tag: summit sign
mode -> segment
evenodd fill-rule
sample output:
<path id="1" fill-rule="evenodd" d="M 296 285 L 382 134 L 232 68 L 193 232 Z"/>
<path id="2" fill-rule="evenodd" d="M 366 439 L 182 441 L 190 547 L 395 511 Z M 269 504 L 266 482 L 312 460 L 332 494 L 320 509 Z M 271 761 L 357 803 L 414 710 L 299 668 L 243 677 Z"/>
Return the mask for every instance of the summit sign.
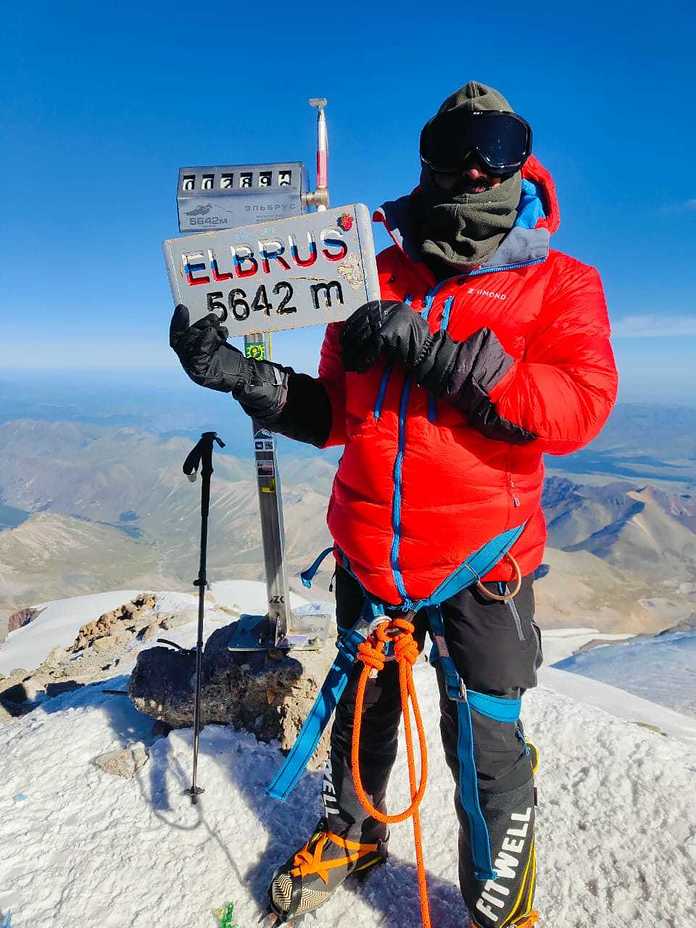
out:
<path id="1" fill-rule="evenodd" d="M 366 302 L 380 297 L 369 209 L 360 203 L 354 205 L 241 227 L 196 234 L 164 241 L 163 248 L 174 301 L 188 306 L 192 324 L 210 313 L 215 313 L 229 330 L 231 337 L 341 321 Z"/>

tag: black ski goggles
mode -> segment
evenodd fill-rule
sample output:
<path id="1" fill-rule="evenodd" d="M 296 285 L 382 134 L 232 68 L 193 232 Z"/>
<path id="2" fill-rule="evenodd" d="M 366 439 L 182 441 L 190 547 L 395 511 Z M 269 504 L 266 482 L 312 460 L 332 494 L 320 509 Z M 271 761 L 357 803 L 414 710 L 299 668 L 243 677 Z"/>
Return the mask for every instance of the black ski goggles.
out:
<path id="1" fill-rule="evenodd" d="M 491 111 L 464 111 L 455 108 L 436 115 L 423 128 L 420 138 L 420 160 L 436 173 L 461 173 L 467 167 L 467 162 L 474 153 L 478 156 L 492 174 L 506 174 L 513 173 L 520 169 L 532 152 L 532 131 L 530 125 L 521 117 L 511 112 Z"/>

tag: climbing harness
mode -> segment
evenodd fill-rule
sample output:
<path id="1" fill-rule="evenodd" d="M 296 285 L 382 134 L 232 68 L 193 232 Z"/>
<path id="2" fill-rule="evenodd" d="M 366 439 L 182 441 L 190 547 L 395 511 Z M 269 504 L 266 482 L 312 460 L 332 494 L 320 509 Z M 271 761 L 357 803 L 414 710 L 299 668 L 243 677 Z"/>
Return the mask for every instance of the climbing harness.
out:
<path id="1" fill-rule="evenodd" d="M 459 798 L 469 823 L 474 870 L 477 880 L 495 880 L 498 876 L 493 866 L 489 831 L 479 801 L 474 745 L 472 711 L 497 721 L 513 724 L 519 720 L 521 699 L 494 696 L 467 689 L 447 649 L 441 604 L 467 587 L 481 584 L 481 580 L 509 551 L 524 529 L 524 523 L 497 536 L 473 554 L 436 588 L 430 597 L 396 607 L 380 603 L 363 588 L 364 602 L 362 614 L 353 628 L 338 628 L 337 656 L 295 743 L 268 789 L 269 796 L 284 801 L 299 781 L 345 689 L 355 661 L 362 663 L 356 698 L 351 765 L 356 794 L 366 812 L 379 821 L 389 823 L 413 819 L 422 920 L 424 928 L 431 928 L 422 848 L 419 809 L 425 790 L 427 778 L 427 748 L 411 669 L 419 655 L 419 648 L 413 636 L 414 626 L 410 619 L 424 609 L 433 645 L 429 662 L 440 665 L 448 698 L 457 703 L 459 775 Z M 392 816 L 373 808 L 365 792 L 360 775 L 359 750 L 365 688 L 371 673 L 380 672 L 387 660 L 397 661 L 406 741 L 411 798 L 409 808 Z M 303 584 L 308 588 L 322 561 L 335 549 L 327 548 L 301 576 Z M 420 779 L 416 775 L 411 709 L 416 724 L 421 760 Z M 513 558 L 517 579 L 514 594 L 500 595 L 503 600 L 511 599 L 521 588 L 521 571 Z M 343 567 L 359 582 L 345 556 L 338 552 Z"/>

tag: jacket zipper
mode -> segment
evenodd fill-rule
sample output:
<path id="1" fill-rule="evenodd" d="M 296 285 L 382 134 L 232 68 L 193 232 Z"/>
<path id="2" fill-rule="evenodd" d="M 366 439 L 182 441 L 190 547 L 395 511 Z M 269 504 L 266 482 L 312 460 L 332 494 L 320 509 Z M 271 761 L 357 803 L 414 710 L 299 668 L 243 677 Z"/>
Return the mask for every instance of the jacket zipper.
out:
<path id="1" fill-rule="evenodd" d="M 402 599 L 401 607 L 408 609 L 414 605 L 407 593 L 399 564 L 401 521 L 401 503 L 403 468 L 406 447 L 405 424 L 413 380 L 407 375 L 402 390 L 399 411 L 398 448 L 393 470 L 394 484 L 394 491 L 392 503 L 392 527 L 393 535 L 390 559 L 394 583 Z M 457 275 L 462 279 L 489 273 L 520 268 L 545 262 L 545 257 L 524 262 L 481 269 L 465 275 Z M 440 288 L 456 278 L 449 278 L 436 284 L 426 295 L 421 313 L 426 320 L 435 297 Z M 519 614 L 515 607 L 516 625 L 520 639 L 524 640 Z M 519 499 L 513 496 L 513 505 L 519 505 Z M 511 475 L 508 470 L 508 481 L 512 483 Z"/>
<path id="2" fill-rule="evenodd" d="M 440 325 L 440 331 L 446 333 L 448 328 L 452 307 L 454 300 L 454 295 L 450 295 L 445 301 L 443 309 L 443 313 Z M 438 416 L 438 403 L 437 399 L 433 394 L 429 394 L 428 399 L 428 418 L 431 423 L 436 423 Z"/>
<path id="3" fill-rule="evenodd" d="M 397 451 L 393 470 L 394 490 L 392 504 L 392 530 L 393 534 L 390 558 L 393 580 L 397 590 L 402 599 L 402 608 L 411 609 L 412 603 L 408 595 L 400 568 L 399 560 L 401 533 L 401 515 L 403 462 L 405 454 L 406 438 L 406 420 L 413 382 L 410 375 L 406 375 L 402 389 L 399 407 L 398 440 Z M 426 295 L 421 314 L 426 321 L 434 300 L 433 291 L 429 291 Z"/>
<path id="4" fill-rule="evenodd" d="M 375 420 L 379 420 L 381 415 L 388 387 L 393 370 L 393 365 L 386 366 L 381 379 L 373 411 L 373 416 Z M 410 305 L 413 297 L 407 293 L 403 301 L 406 305 Z"/>
<path id="5" fill-rule="evenodd" d="M 388 386 L 393 369 L 393 365 L 388 365 L 385 369 L 382 376 L 374 407 L 373 412 L 373 418 L 378 421 L 381 416 L 383 406 Z"/>
<path id="6" fill-rule="evenodd" d="M 463 276 L 466 277 L 481 276 L 482 274 L 516 269 L 543 263 L 547 260 L 546 256 L 541 258 L 532 259 L 522 262 L 504 265 L 489 267 L 484 266 L 474 270 Z"/>

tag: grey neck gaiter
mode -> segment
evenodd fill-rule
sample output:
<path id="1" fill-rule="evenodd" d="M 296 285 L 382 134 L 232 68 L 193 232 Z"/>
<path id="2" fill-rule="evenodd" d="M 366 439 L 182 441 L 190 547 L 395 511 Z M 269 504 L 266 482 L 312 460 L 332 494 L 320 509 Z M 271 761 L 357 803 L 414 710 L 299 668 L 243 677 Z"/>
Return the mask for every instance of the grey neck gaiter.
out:
<path id="1" fill-rule="evenodd" d="M 412 193 L 410 199 L 415 231 L 424 260 L 435 259 L 436 263 L 443 262 L 456 270 L 465 271 L 482 264 L 493 254 L 514 224 L 521 195 L 521 175 L 518 171 L 499 185 L 481 193 L 467 194 L 455 194 L 442 190 L 432 183 L 424 170 L 421 180 L 421 186 Z"/>

